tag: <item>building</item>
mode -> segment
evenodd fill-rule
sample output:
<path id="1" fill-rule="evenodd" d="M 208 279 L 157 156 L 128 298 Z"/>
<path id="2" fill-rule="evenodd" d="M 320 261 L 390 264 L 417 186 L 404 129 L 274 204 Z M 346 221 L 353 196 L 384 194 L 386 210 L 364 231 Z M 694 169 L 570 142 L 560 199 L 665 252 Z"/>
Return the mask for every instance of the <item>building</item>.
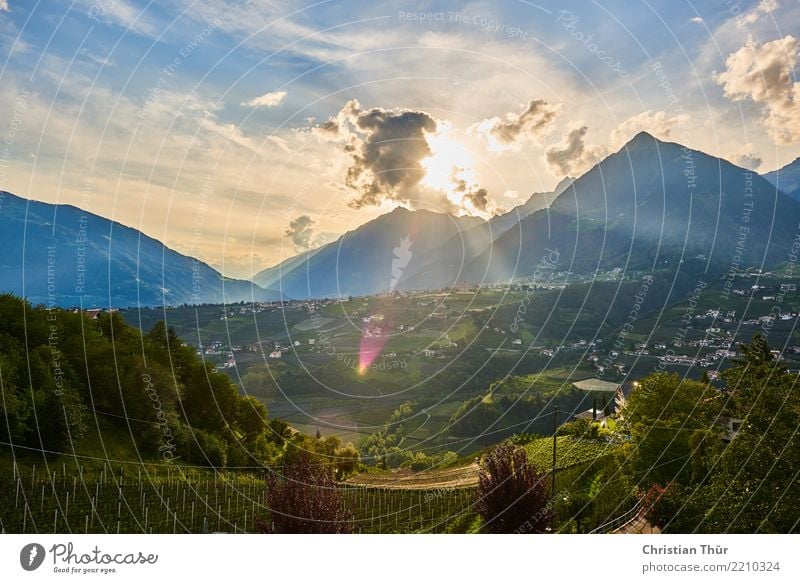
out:
<path id="1" fill-rule="evenodd" d="M 596 378 L 590 378 L 572 383 L 572 386 L 579 390 L 587 393 L 591 393 L 593 404 L 592 408 L 575 416 L 580 419 L 587 418 L 594 420 L 601 420 L 605 419 L 604 410 L 611 405 L 621 388 L 618 383 L 611 382 Z"/>

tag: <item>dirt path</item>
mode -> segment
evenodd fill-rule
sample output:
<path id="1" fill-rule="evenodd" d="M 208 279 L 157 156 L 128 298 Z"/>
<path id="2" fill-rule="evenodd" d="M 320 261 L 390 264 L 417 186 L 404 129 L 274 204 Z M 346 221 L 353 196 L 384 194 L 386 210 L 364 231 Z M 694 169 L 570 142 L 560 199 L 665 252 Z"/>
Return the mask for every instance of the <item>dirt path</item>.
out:
<path id="1" fill-rule="evenodd" d="M 478 465 L 474 463 L 470 465 L 444 469 L 437 469 L 414 472 L 410 470 L 402 470 L 385 473 L 366 473 L 353 476 L 345 482 L 351 485 L 356 485 L 396 489 L 424 489 L 429 490 L 434 489 L 475 487 L 478 482 Z"/>

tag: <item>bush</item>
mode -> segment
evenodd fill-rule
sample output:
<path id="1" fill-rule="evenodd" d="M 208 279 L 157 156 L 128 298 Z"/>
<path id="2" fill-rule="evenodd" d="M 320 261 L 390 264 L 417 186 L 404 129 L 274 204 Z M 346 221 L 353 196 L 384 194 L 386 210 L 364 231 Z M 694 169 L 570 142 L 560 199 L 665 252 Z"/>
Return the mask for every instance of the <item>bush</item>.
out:
<path id="1" fill-rule="evenodd" d="M 297 533 L 326 534 L 351 533 L 353 528 L 352 513 L 345 508 L 343 498 L 332 477 L 327 465 L 315 462 L 310 456 L 298 456 L 290 463 L 284 466 L 283 476 L 272 474 L 268 477 L 266 495 L 269 517 L 258 525 L 262 532 L 289 534 Z"/>
<path id="2" fill-rule="evenodd" d="M 489 532 L 498 533 L 531 533 L 544 532 L 553 519 L 547 495 L 546 474 L 540 474 L 528 460 L 524 449 L 505 442 L 496 447 L 482 459 L 477 493 L 476 510 L 484 520 L 484 529 Z"/>

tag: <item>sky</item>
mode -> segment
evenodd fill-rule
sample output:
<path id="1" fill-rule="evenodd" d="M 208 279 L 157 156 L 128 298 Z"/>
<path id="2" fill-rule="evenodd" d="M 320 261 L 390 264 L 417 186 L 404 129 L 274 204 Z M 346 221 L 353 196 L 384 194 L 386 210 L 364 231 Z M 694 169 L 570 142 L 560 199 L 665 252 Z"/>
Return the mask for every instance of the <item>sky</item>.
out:
<path id="1" fill-rule="evenodd" d="M 564 176 L 578 176 L 642 130 L 764 173 L 800 156 L 800 86 L 797 63 L 800 46 L 800 2 L 792 0 L 530 2 L 521 0 L 482 2 L 315 2 L 191 0 L 0 0 L 0 189 L 37 200 L 74 205 L 139 229 L 181 252 L 201 258 L 229 276 L 246 278 L 297 253 L 326 243 L 397 206 L 487 218 L 524 202 L 534 192 L 550 192 Z"/>

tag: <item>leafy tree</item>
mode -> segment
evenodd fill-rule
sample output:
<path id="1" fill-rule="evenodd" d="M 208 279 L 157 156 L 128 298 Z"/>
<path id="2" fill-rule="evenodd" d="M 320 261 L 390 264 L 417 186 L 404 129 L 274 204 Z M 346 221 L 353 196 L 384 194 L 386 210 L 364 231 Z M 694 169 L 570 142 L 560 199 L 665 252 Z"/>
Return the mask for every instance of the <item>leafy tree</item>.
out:
<path id="1" fill-rule="evenodd" d="M 352 513 L 345 508 L 343 498 L 332 477 L 329 467 L 325 464 L 318 463 L 309 455 L 296 456 L 290 463 L 284 465 L 282 475 L 270 474 L 267 479 L 266 498 L 269 516 L 258 524 L 261 532 L 288 534 L 302 533 L 311 534 L 329 534 L 350 533 L 353 529 Z"/>
<path id="2" fill-rule="evenodd" d="M 236 425 L 243 433 L 247 441 L 252 441 L 264 434 L 266 430 L 267 410 L 265 406 L 254 397 L 244 397 L 239 399 L 237 404 Z"/>
<path id="3" fill-rule="evenodd" d="M 663 484 L 674 482 L 687 484 L 698 477 L 693 472 L 692 458 L 703 444 L 718 443 L 721 432 L 718 422 L 724 401 L 715 389 L 699 382 L 683 379 L 676 374 L 657 373 L 644 378 L 628 397 L 624 424 L 631 437 L 629 452 L 633 459 L 633 470 L 637 478 L 645 488 L 654 483 Z"/>
<path id="4" fill-rule="evenodd" d="M 702 531 L 751 533 L 756 532 L 788 533 L 797 530 L 800 525 L 800 482 L 797 471 L 800 466 L 800 438 L 796 429 L 800 416 L 800 390 L 797 376 L 788 374 L 785 366 L 774 358 L 764 337 L 757 334 L 750 345 L 741 347 L 743 357 L 735 362 L 735 366 L 724 373 L 732 401 L 728 408 L 731 415 L 742 420 L 741 428 L 722 453 L 710 481 L 710 510 L 697 528 Z"/>
<path id="5" fill-rule="evenodd" d="M 546 474 L 540 474 L 532 464 L 528 462 L 525 449 L 506 442 L 492 449 L 481 461 L 475 509 L 484 521 L 486 530 L 493 533 L 503 533 L 522 532 L 529 533 L 544 532 L 552 519 L 552 513 L 548 501 Z"/>

